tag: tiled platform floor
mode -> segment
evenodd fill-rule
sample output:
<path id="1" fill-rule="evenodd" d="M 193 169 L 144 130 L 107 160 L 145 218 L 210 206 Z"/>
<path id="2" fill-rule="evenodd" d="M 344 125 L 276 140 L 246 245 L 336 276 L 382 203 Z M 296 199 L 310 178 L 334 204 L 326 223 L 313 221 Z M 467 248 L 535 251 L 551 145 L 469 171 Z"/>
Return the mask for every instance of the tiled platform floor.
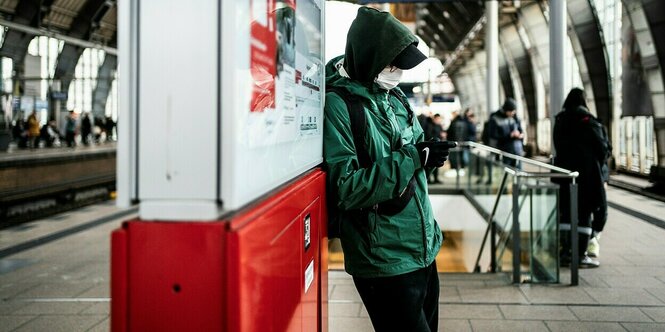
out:
<path id="1" fill-rule="evenodd" d="M 665 331 L 665 230 L 610 208 L 610 219 L 601 241 L 601 268 L 580 271 L 581 283 L 577 288 L 564 285 L 511 285 L 505 275 L 441 274 L 440 331 Z M 0 259 L 0 331 L 107 331 L 109 326 L 109 233 L 120 225 L 119 219 L 22 252 Z M 349 276 L 343 272 L 330 272 L 330 331 L 372 331 L 371 324 Z M 0 250 L 38 234 L 47 234 L 55 223 L 72 226 L 93 215 L 100 216 L 118 211 L 107 203 L 53 217 L 19 229 L 0 231 Z M 646 199 L 610 188 L 610 199 L 657 218 L 665 218 L 665 204 Z M 562 277 L 569 275 L 564 271 Z"/>

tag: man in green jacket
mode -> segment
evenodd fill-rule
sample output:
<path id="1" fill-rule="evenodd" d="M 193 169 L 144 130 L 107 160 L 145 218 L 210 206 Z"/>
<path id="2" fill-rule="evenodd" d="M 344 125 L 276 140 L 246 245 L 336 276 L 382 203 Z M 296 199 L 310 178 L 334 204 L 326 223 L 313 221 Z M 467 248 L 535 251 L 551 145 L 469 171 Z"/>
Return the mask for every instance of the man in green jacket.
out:
<path id="1" fill-rule="evenodd" d="M 324 156 L 332 200 L 336 202 L 341 221 L 339 233 L 345 258 L 345 270 L 351 274 L 376 331 L 436 331 L 438 326 L 438 309 L 439 283 L 435 260 L 442 242 L 442 233 L 434 218 L 427 192 L 427 174 L 447 160 L 449 146 L 444 142 L 424 141 L 423 131 L 406 104 L 406 97 L 397 86 L 403 70 L 410 69 L 427 58 L 416 47 L 418 40 L 406 27 L 388 13 L 365 7 L 361 7 L 348 33 L 345 54 L 330 61 L 326 67 L 326 84 L 329 90 L 326 94 L 324 126 Z M 365 148 L 371 160 L 370 165 L 362 165 L 358 157 L 346 101 L 336 90 L 342 89 L 361 102 L 366 121 Z M 397 198 L 406 202 L 397 212 L 382 208 Z"/>

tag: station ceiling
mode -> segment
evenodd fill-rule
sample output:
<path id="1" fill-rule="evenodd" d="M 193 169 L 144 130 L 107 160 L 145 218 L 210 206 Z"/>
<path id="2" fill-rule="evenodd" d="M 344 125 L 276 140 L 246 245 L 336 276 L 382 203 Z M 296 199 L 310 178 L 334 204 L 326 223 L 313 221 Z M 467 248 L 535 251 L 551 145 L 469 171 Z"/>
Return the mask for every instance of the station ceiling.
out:
<path id="1" fill-rule="evenodd" d="M 43 29 L 112 47 L 116 47 L 117 13 L 116 0 L 0 0 L 0 18 L 30 27 Z"/>

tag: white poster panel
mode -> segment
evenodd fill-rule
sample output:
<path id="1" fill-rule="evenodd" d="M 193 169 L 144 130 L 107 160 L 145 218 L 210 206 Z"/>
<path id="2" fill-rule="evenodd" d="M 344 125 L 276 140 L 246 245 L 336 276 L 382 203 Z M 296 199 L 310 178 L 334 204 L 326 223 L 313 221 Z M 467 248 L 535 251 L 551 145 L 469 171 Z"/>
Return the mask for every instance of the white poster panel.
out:
<path id="1" fill-rule="evenodd" d="M 271 191 L 322 162 L 322 145 L 324 65 L 323 59 L 322 21 L 323 13 L 322 2 L 317 0 L 252 0 L 248 2 L 226 1 L 222 9 L 235 15 L 224 15 L 222 23 L 222 92 L 222 166 L 221 189 L 224 210 L 235 210 Z"/>

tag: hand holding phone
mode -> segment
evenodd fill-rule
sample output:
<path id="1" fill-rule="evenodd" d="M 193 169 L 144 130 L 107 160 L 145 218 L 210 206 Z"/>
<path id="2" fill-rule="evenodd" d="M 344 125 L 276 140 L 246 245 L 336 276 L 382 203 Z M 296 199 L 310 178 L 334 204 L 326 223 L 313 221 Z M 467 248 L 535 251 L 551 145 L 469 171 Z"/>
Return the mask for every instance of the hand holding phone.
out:
<path id="1" fill-rule="evenodd" d="M 425 167 L 441 167 L 445 162 L 448 158 L 449 153 L 449 149 L 456 147 L 458 143 L 451 141 L 425 141 L 416 144 L 417 149 L 420 157 L 421 165 Z"/>

